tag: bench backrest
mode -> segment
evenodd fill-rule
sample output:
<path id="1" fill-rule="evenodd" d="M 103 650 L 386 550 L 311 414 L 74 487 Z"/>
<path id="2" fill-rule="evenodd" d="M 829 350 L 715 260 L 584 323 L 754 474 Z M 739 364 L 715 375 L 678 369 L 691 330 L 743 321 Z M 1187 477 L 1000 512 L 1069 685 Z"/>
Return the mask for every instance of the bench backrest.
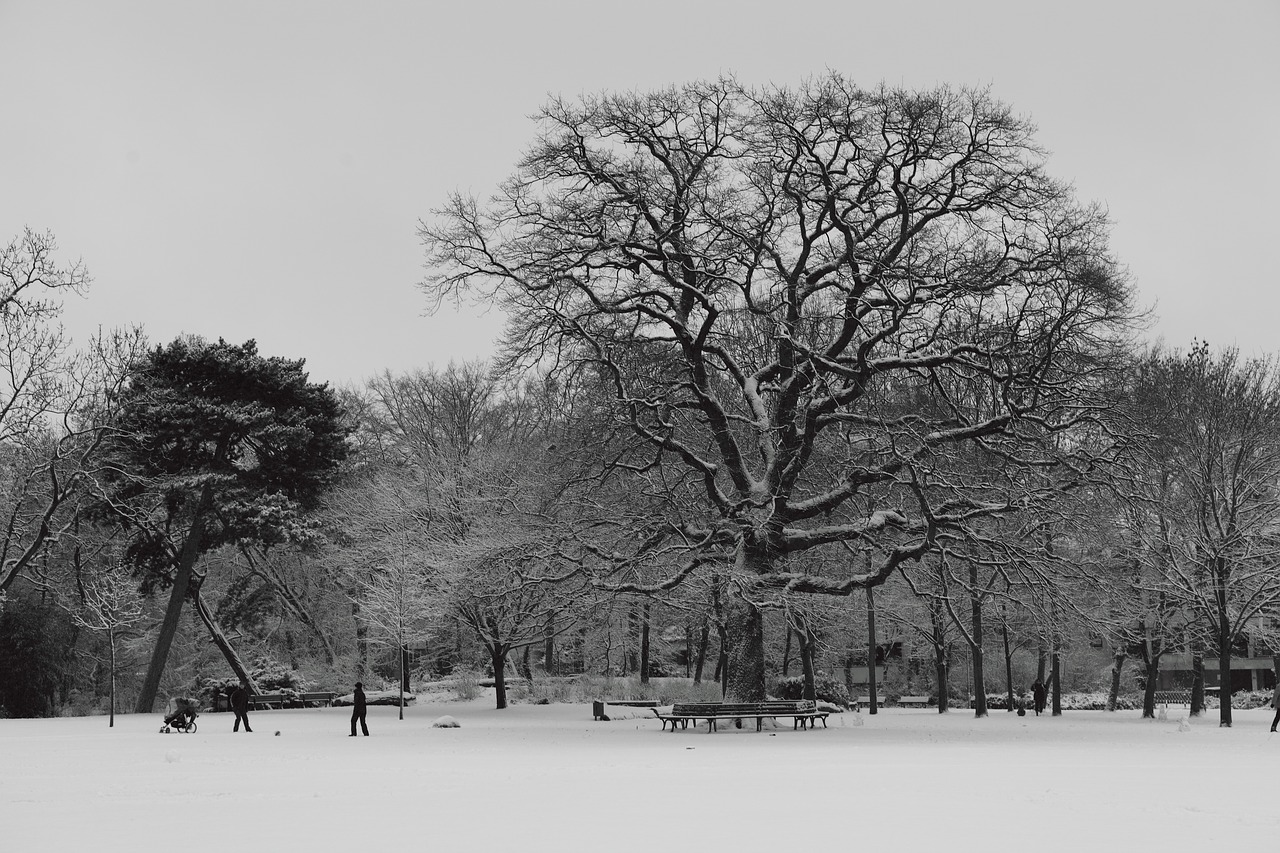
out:
<path id="1" fill-rule="evenodd" d="M 747 703 L 678 703 L 673 706 L 673 714 L 684 716 L 712 716 L 747 715 L 758 714 L 765 717 L 774 714 L 810 713 L 816 711 L 816 703 L 811 700 L 775 700 L 770 701 Z"/>

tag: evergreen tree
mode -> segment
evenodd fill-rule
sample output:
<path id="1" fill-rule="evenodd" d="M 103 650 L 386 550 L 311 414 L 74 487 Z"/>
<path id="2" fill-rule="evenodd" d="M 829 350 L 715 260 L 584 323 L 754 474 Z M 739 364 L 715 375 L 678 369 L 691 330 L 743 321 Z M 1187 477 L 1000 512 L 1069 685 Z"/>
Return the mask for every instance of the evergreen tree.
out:
<path id="1" fill-rule="evenodd" d="M 220 340 L 215 345 L 198 338 L 182 338 L 152 351 L 122 395 L 112 483 L 105 499 L 106 516 L 131 532 L 127 558 L 143 577 L 145 590 L 170 589 L 170 597 L 136 710 L 151 711 L 184 602 L 190 597 L 197 605 L 201 578 L 194 570 L 201 554 L 227 544 L 249 542 L 269 546 L 306 537 L 310 528 L 302 513 L 313 507 L 347 453 L 341 406 L 328 386 L 309 382 L 302 361 L 260 356 L 255 341 L 235 346 Z M 228 645 L 218 643 L 239 677 L 249 679 Z M 221 634 L 211 625 L 216 640 Z"/>

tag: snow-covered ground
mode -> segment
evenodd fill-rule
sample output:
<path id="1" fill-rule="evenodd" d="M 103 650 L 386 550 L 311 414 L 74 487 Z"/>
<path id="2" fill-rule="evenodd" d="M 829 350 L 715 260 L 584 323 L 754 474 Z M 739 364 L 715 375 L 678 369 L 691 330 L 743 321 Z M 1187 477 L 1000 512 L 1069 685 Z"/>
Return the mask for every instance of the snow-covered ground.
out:
<path id="1" fill-rule="evenodd" d="M 1271 711 L 1237 711 L 1234 729 L 1219 729 L 1213 716 L 1180 731 L 1177 710 L 1165 721 L 1142 721 L 1135 712 L 1070 712 L 1057 719 L 995 712 L 983 721 L 964 712 L 888 709 L 875 716 L 833 715 L 828 730 L 793 731 L 789 722 L 776 729 L 660 732 L 659 722 L 644 716 L 596 723 L 587 704 L 492 708 L 491 697 L 471 701 L 421 704 L 398 721 L 396 708 L 369 708 L 370 738 L 347 738 L 349 711 L 341 708 L 253 712 L 254 734 L 231 733 L 231 714 L 203 714 L 196 734 L 160 734 L 161 715 L 124 715 L 109 730 L 106 717 L 0 721 L 0 849 L 14 853 L 40 850 L 293 851 L 391 850 L 466 851 L 711 851 L 854 850 L 891 851 L 1193 851 L 1225 842 L 1234 850 L 1273 850 L 1280 835 L 1280 739 L 1268 733 Z M 446 713 L 459 720 L 460 729 L 431 728 L 430 722 Z"/>

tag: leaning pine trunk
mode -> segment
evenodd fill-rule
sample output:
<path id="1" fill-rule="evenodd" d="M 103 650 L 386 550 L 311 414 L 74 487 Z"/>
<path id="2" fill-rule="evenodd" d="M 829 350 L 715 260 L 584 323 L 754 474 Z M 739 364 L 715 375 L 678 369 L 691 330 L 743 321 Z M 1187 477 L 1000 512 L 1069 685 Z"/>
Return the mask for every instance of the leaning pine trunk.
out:
<path id="1" fill-rule="evenodd" d="M 194 567 L 201 551 L 203 532 L 202 515 L 212 489 L 206 485 L 197 503 L 189 530 L 176 564 L 173 586 L 153 652 L 135 708 L 136 713 L 151 713 L 153 708 L 172 643 L 177 631 L 182 611 L 193 576 Z"/>
<path id="2" fill-rule="evenodd" d="M 257 695 L 261 692 L 223 631 L 209 611 L 202 597 L 200 584 L 196 583 L 191 585 L 191 597 L 197 613 L 209 632 L 214 643 L 222 653 L 228 664 L 240 681 L 246 685 L 251 695 Z"/>

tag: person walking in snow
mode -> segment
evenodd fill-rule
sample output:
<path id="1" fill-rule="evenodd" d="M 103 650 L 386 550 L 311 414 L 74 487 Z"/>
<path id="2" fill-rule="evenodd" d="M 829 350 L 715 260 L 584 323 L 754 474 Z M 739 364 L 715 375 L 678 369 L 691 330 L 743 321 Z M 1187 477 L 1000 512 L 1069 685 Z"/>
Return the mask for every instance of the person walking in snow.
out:
<path id="1" fill-rule="evenodd" d="M 1045 686 L 1038 678 L 1032 685 L 1033 700 L 1035 713 L 1038 717 L 1044 711 L 1046 702 L 1046 690 Z"/>
<path id="2" fill-rule="evenodd" d="M 233 732 L 238 732 L 241 721 L 243 721 L 246 733 L 252 732 L 247 715 L 248 714 L 249 694 L 243 682 L 230 693 L 230 703 L 235 715 L 235 723 L 233 727 Z"/>
<path id="3" fill-rule="evenodd" d="M 1272 704 L 1276 711 L 1275 715 L 1271 724 L 1270 731 L 1273 733 L 1277 731 L 1277 724 L 1280 723 L 1280 685 L 1276 689 L 1273 693 L 1273 697 Z"/>
<path id="4" fill-rule="evenodd" d="M 353 711 L 351 719 L 351 728 L 350 737 L 356 737 L 356 726 L 358 720 L 364 736 L 368 736 L 369 732 L 366 722 L 366 698 L 362 688 L 362 682 L 356 682 L 353 697 Z"/>

